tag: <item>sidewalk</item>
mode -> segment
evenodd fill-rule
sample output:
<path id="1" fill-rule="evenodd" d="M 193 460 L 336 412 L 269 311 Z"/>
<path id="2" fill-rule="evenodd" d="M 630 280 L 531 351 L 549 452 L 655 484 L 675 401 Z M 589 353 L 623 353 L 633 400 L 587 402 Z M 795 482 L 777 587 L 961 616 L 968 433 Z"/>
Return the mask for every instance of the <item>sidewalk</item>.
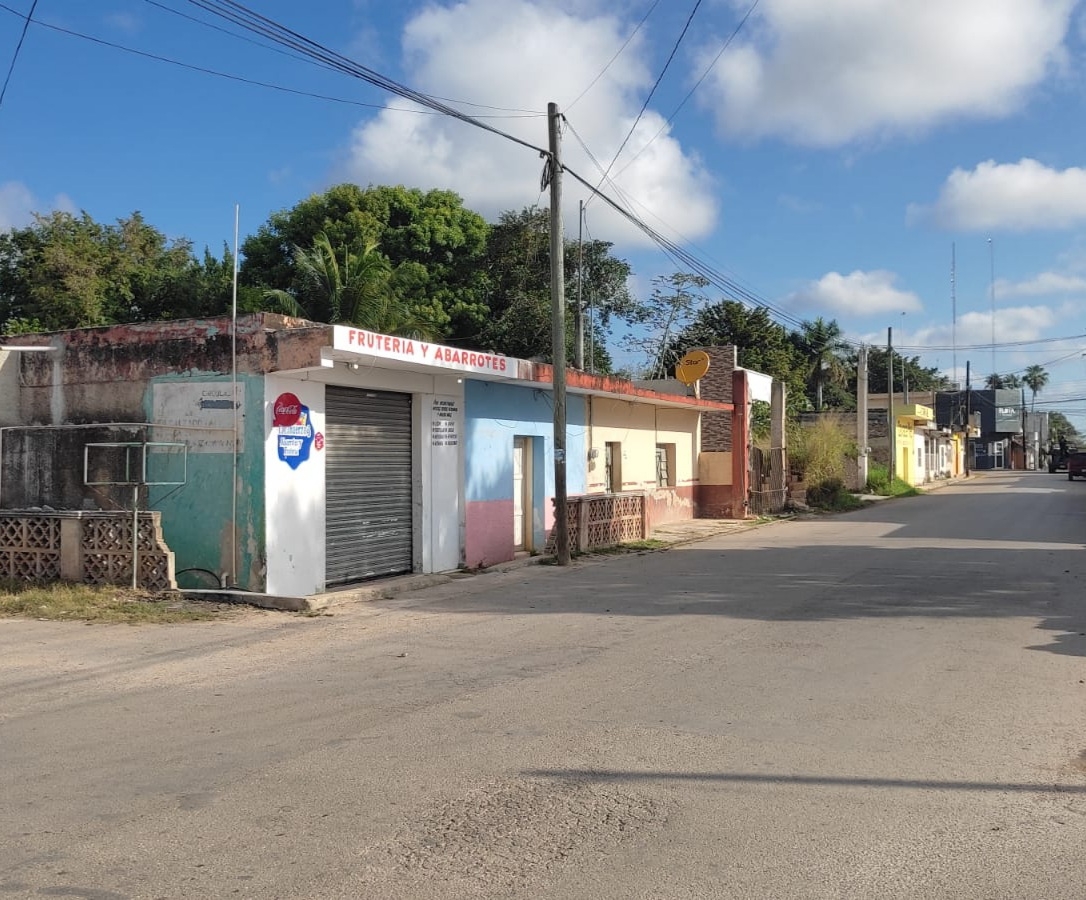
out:
<path id="1" fill-rule="evenodd" d="M 484 577 L 488 574 L 506 572 L 551 561 L 553 557 L 525 555 L 514 560 L 498 564 L 479 572 L 459 571 L 427 575 L 415 574 L 391 577 L 362 585 L 300 598 L 301 607 L 289 607 L 305 611 L 316 611 L 344 604 L 389 599 L 403 594 L 450 583 Z M 767 520 L 693 519 L 659 526 L 650 533 L 648 540 L 661 542 L 669 547 L 698 541 L 715 535 L 733 533 L 768 524 Z M 579 563 L 591 561 L 594 555 L 590 552 L 578 558 Z"/>

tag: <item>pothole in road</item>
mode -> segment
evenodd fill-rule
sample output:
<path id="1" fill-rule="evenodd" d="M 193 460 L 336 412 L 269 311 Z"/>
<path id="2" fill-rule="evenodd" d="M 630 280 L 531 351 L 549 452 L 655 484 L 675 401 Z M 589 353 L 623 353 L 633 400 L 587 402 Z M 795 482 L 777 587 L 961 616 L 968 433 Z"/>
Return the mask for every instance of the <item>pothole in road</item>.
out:
<path id="1" fill-rule="evenodd" d="M 571 857 L 604 852 L 662 819 L 660 805 L 652 799 L 605 786 L 578 782 L 497 781 L 441 804 L 415 822 L 401 828 L 396 838 L 385 849 L 387 856 L 375 866 L 395 880 L 470 884 L 475 890 L 519 887 L 559 866 Z"/>

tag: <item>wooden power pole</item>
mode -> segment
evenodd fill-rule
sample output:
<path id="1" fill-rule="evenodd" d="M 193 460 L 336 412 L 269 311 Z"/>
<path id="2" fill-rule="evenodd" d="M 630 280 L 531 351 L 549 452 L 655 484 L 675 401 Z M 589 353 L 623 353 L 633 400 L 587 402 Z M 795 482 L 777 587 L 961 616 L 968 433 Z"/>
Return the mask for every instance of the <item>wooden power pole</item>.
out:
<path id="1" fill-rule="evenodd" d="M 554 529 L 557 564 L 563 566 L 570 565 L 570 552 L 567 514 L 566 441 L 567 424 L 566 407 L 566 364 L 563 230 L 561 212 L 561 193 L 560 118 L 557 103 L 548 103 L 550 210 L 550 258 L 552 325 L 554 483 L 555 524 Z"/>

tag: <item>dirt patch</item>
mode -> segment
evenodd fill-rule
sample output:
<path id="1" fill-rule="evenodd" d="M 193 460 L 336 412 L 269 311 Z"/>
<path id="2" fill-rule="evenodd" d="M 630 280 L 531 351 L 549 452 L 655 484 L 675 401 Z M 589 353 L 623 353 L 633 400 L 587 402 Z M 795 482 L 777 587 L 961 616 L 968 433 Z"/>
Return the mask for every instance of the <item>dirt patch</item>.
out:
<path id="1" fill-rule="evenodd" d="M 486 891 L 511 891 L 543 877 L 575 856 L 599 855 L 663 819 L 657 801 L 608 786 L 576 782 L 496 781 L 453 800 L 446 801 L 401 829 L 395 840 L 378 852 L 368 868 L 376 883 L 398 882 L 404 887 L 418 883 L 441 884 L 449 896 Z"/>
<path id="2" fill-rule="evenodd" d="M 3 581 L 0 585 L 0 616 L 18 617 L 60 621 L 81 621 L 89 623 L 162 624 L 220 619 L 238 615 L 239 608 L 232 604 L 192 600 L 173 592 L 151 592 L 113 586 L 96 586 L 62 583 L 39 585 Z"/>

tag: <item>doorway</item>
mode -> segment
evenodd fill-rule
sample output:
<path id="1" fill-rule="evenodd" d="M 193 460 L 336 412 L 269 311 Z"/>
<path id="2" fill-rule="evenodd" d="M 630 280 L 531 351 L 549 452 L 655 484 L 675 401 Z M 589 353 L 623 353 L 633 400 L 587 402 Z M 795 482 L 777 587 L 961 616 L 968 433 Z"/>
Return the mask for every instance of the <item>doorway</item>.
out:
<path id="1" fill-rule="evenodd" d="M 514 548 L 516 552 L 529 551 L 533 550 L 532 491 L 532 437 L 516 436 L 513 443 L 513 526 Z"/>

